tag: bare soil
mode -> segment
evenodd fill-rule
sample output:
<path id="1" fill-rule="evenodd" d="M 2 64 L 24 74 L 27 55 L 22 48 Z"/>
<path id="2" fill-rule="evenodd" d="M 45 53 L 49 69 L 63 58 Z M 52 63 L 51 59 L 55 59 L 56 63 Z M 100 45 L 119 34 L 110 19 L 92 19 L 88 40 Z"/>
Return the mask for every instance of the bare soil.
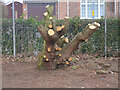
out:
<path id="1" fill-rule="evenodd" d="M 3 60 L 2 71 L 3 69 L 2 78 L 2 82 L 3 88 L 118 88 L 118 58 L 107 58 L 106 60 L 103 58 L 102 57 L 96 58 L 92 56 L 85 55 L 79 56 L 81 55 L 76 55 L 72 61 L 70 66 L 68 66 L 56 69 L 57 70 L 38 70 L 37 65 L 37 61 L 26 61 L 24 58 L 24 62 L 22 61 L 12 59 L 14 58 L 9 58 L 8 60 L 8 57 L 2 58 Z M 30 59 L 29 57 L 28 60 Z"/>

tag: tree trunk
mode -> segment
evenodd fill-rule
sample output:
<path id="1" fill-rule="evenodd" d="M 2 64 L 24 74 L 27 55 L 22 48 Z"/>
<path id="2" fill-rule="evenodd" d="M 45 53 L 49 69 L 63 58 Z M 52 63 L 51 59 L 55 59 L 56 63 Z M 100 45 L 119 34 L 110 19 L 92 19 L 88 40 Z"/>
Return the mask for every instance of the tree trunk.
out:
<path id="1" fill-rule="evenodd" d="M 69 42 L 68 38 L 63 36 L 67 31 L 69 26 L 69 17 L 65 17 L 64 20 L 64 22 L 62 26 L 56 26 L 54 16 L 52 16 L 53 8 L 53 6 L 48 6 L 50 5 L 46 6 L 47 12 L 44 13 L 45 22 L 45 26 L 42 25 L 42 23 L 39 27 L 38 25 L 38 31 L 39 31 L 41 35 L 44 39 L 46 43 L 45 49 L 45 53 L 44 51 L 40 56 L 40 60 L 38 64 L 38 68 L 43 67 L 47 69 L 55 69 L 58 64 L 62 63 L 62 61 L 65 61 L 67 65 L 68 64 L 70 63 L 68 62 L 71 61 L 71 57 L 70 56 L 77 46 L 84 41 L 90 37 L 96 30 L 96 29 L 100 27 L 100 24 L 96 22 L 92 23 L 93 24 L 88 24 L 84 30 L 76 35 L 75 37 L 70 43 Z M 69 43 L 66 47 L 65 45 L 64 49 L 63 47 L 65 43 Z M 67 60 L 69 61 L 67 61 L 66 60 Z"/>

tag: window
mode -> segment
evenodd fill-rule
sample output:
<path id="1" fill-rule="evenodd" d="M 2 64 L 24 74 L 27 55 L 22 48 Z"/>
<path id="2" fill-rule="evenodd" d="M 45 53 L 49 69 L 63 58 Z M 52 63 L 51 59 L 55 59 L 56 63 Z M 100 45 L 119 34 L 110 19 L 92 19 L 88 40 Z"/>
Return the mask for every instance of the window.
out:
<path id="1" fill-rule="evenodd" d="M 92 5 L 89 5 L 88 3 L 87 8 L 87 17 L 92 18 Z"/>
<path id="2" fill-rule="evenodd" d="M 82 19 L 94 19 L 92 18 L 96 19 L 100 19 L 102 15 L 103 17 L 104 15 L 104 0 L 81 0 L 80 4 L 81 2 L 80 6 L 81 4 L 81 14 L 80 14 Z"/>
<path id="3" fill-rule="evenodd" d="M 104 16 L 104 5 L 100 5 L 100 16 Z"/>
<path id="4" fill-rule="evenodd" d="M 82 11 L 81 9 L 82 17 L 85 17 L 86 13 L 85 11 L 86 9 L 85 5 L 82 5 Z"/>

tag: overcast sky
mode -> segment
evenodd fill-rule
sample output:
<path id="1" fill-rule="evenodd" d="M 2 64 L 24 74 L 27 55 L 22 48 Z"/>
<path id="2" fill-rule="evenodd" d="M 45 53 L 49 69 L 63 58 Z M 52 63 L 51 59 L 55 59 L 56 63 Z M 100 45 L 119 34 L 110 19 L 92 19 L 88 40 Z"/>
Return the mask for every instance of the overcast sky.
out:
<path id="1" fill-rule="evenodd" d="M 3 3 L 8 3 L 14 1 L 12 0 L 0 0 L 1 1 L 5 2 Z M 16 1 L 23 2 L 23 0 L 13 0 Z"/>

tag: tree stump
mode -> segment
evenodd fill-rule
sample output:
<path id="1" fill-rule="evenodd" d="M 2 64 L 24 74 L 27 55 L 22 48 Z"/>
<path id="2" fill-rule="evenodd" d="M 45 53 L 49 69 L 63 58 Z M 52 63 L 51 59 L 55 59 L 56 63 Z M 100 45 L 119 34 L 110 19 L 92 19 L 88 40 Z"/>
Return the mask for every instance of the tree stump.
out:
<path id="1" fill-rule="evenodd" d="M 53 6 L 48 5 L 46 6 L 47 12 L 44 13 L 45 25 L 44 27 L 42 24 L 38 26 L 38 30 L 43 38 L 44 38 L 45 42 L 46 42 L 45 47 L 45 51 L 42 53 L 41 54 L 39 60 L 40 58 L 38 65 L 39 68 L 42 68 L 43 67 L 47 69 L 54 69 L 56 68 L 58 64 L 60 64 L 64 61 L 68 65 L 71 60 L 72 60 L 70 56 L 77 46 L 81 43 L 88 40 L 88 39 L 100 26 L 100 24 L 96 22 L 92 23 L 93 24 L 88 24 L 84 30 L 76 35 L 70 43 L 69 42 L 68 38 L 66 37 L 64 37 L 64 35 L 67 31 L 69 26 L 69 17 L 66 16 L 64 19 L 64 22 L 62 26 L 56 26 L 55 19 L 56 18 L 52 15 L 53 11 Z M 64 44 L 65 44 L 68 43 L 65 47 Z"/>

